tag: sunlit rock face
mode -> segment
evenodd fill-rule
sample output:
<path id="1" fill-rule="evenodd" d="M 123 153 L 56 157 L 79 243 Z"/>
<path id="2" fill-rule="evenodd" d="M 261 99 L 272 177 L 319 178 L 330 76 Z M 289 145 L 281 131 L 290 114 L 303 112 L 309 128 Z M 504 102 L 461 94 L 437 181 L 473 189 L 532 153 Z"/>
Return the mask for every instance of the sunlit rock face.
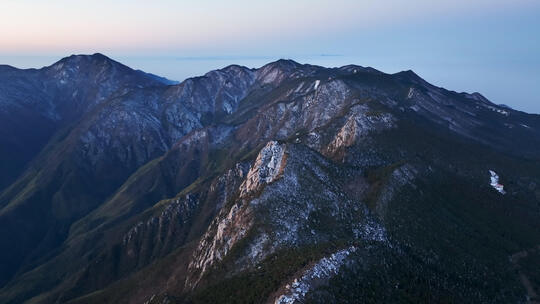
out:
<path id="1" fill-rule="evenodd" d="M 211 225 L 209 230 L 206 235 L 199 244 L 193 260 L 189 266 L 191 272 L 200 272 L 200 276 L 204 275 L 207 268 L 223 259 L 234 245 L 246 236 L 247 232 L 252 228 L 254 221 L 253 214 L 254 210 L 250 205 L 250 200 L 261 191 L 266 185 L 271 183 L 278 179 L 283 172 L 286 164 L 285 145 L 280 145 L 276 141 L 272 141 L 262 148 L 243 181 L 238 190 L 239 194 L 238 201 L 227 209 L 228 205 L 224 207 Z M 185 284 L 192 285 L 198 281 L 188 280 Z"/>
<path id="2" fill-rule="evenodd" d="M 280 174 L 282 174 L 286 164 L 285 145 L 280 145 L 275 141 L 271 141 L 261 150 L 255 162 L 247 175 L 245 182 L 241 185 L 240 192 L 240 197 L 244 197 L 261 189 L 264 185 L 272 182 L 277 179 Z"/>

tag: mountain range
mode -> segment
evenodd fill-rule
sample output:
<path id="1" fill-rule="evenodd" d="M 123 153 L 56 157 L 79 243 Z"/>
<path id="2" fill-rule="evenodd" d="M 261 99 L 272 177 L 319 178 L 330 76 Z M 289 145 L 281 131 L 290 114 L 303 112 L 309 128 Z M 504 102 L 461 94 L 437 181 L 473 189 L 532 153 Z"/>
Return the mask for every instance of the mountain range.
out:
<path id="1" fill-rule="evenodd" d="M 524 113 L 490 101 L 478 93 L 458 93 L 432 85 L 410 70 L 391 74 L 355 64 L 332 69 L 282 59 L 256 69 L 233 65 L 179 83 L 128 67 L 101 54 L 71 56 L 43 69 L 19 69 L 0 65 L 0 303 L 534 303 L 540 300 L 540 115 Z"/>

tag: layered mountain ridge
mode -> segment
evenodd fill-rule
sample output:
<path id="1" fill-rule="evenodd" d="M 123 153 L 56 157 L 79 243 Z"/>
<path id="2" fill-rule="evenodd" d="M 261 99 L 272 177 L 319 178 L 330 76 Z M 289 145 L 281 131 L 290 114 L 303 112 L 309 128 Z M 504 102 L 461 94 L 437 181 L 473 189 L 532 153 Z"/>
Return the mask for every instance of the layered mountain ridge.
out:
<path id="1" fill-rule="evenodd" d="M 0 303 L 240 303 L 369 302 L 446 302 L 519 303 L 534 299 L 540 287 L 536 246 L 540 245 L 540 117 L 495 105 L 480 94 L 457 93 L 433 86 L 411 71 L 389 74 L 355 65 L 329 69 L 283 59 L 255 69 L 234 65 L 177 83 L 131 69 L 100 54 L 71 56 L 40 70 L 20 70 L 5 66 L 0 68 L 0 114 L 2 150 L 2 178 L 0 200 L 0 286 Z M 490 185 L 490 170 L 498 173 L 507 193 L 500 193 Z M 514 261 L 508 257 L 525 251 L 528 258 Z"/>

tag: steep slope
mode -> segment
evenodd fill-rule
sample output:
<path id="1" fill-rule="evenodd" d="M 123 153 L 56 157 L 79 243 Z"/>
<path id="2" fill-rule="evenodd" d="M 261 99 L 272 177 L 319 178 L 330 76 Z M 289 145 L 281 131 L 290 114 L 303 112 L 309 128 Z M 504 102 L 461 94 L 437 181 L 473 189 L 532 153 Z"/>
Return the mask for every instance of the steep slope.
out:
<path id="1" fill-rule="evenodd" d="M 410 71 L 391 75 L 358 66 L 329 69 L 281 60 L 253 70 L 234 65 L 173 86 L 135 89 L 107 100 L 90 112 L 64 137 L 50 143 L 39 158 L 47 162 L 32 169 L 0 196 L 7 205 L 0 211 L 5 239 L 12 236 L 28 243 L 13 253 L 28 256 L 16 275 L 0 292 L 0 302 L 153 303 L 277 302 L 354 302 L 360 297 L 369 302 L 523 302 L 527 293 L 509 256 L 540 244 L 539 217 L 540 117 L 494 105 L 480 95 L 451 92 L 431 85 Z M 491 187 L 489 169 L 498 173 L 506 195 Z M 30 214 L 42 207 L 39 219 Z M 2 260 L 15 260 L 6 254 Z"/>
<path id="2" fill-rule="evenodd" d="M 261 83 L 261 90 L 269 90 L 276 81 L 263 73 L 256 75 L 251 70 L 236 66 L 231 66 L 223 70 L 211 72 L 204 76 L 188 80 L 176 86 L 134 90 L 118 97 L 112 98 L 90 113 L 60 141 L 51 143 L 41 156 L 48 162 L 38 164 L 4 193 L 0 198 L 7 205 L 0 212 L 6 243 L 18 238 L 18 247 L 4 253 L 5 260 L 18 261 L 5 266 L 14 269 L 19 267 L 18 263 L 30 265 L 38 258 L 45 262 L 48 253 L 61 244 L 67 235 L 70 224 L 102 203 L 136 169 L 148 161 L 166 152 L 173 143 L 192 130 L 202 127 L 236 109 L 240 100 L 244 98 L 256 81 Z M 41 210 L 39 217 L 33 212 L 37 207 Z M 278 63 L 276 68 L 268 71 L 281 70 Z"/>
<path id="3" fill-rule="evenodd" d="M 34 69 L 22 70 L 7 66 L 0 66 L 0 128 L 1 132 L 0 157 L 0 191 L 16 179 L 31 159 L 37 155 L 55 132 L 71 124 L 99 104 L 114 95 L 120 95 L 134 88 L 164 85 L 163 81 L 139 71 L 135 71 L 100 54 L 88 55 L 75 55 L 65 58 L 50 66 L 38 70 Z"/>
<path id="4" fill-rule="evenodd" d="M 162 86 L 147 88 L 138 88 L 110 98 L 88 112 L 76 125 L 61 136 L 54 138 L 39 156 L 32 167 L 12 185 L 0 195 L 0 201 L 3 208 L 0 212 L 2 240 L 7 244 L 17 239 L 17 247 L 2 253 L 2 259 L 9 261 L 2 272 L 4 281 L 22 265 L 28 265 L 47 256 L 48 252 L 59 246 L 66 236 L 71 223 L 88 213 L 100 204 L 140 166 L 164 153 L 185 134 L 210 122 L 217 115 L 235 106 L 235 102 L 243 97 L 252 79 L 250 70 L 243 68 L 232 67 L 224 71 L 211 73 L 204 77 L 187 81 L 177 86 Z"/>
<path id="5" fill-rule="evenodd" d="M 523 177 L 538 171 L 538 166 L 495 155 L 484 158 L 490 151 L 479 145 L 460 150 L 455 154 L 439 150 L 448 147 L 432 132 L 420 138 L 427 141 L 423 147 L 449 162 L 418 160 L 416 148 L 406 151 L 410 144 L 397 128 L 378 141 L 379 153 L 397 144 L 402 150 L 394 155 L 400 163 L 389 162 L 388 166 L 359 168 L 333 164 L 317 153 L 301 144 L 271 142 L 261 149 L 249 172 L 241 171 L 242 183 L 236 182 L 236 195 L 222 195 L 218 201 L 229 198 L 208 229 L 196 246 L 181 247 L 167 258 L 157 262 L 129 280 L 121 281 L 105 291 L 74 301 L 82 303 L 106 301 L 143 301 L 148 299 L 198 303 L 263 301 L 267 296 L 269 301 L 286 302 L 290 299 L 330 302 L 356 302 L 359 296 L 367 302 L 394 301 L 432 302 L 437 301 L 464 302 L 522 302 L 525 294 L 507 256 L 519 247 L 530 248 L 538 239 L 537 214 L 527 213 L 538 208 L 528 189 L 523 188 L 508 199 L 489 187 L 485 166 L 504 168 L 508 178 Z M 457 175 L 453 166 L 463 169 L 459 164 L 470 152 L 482 152 L 470 162 L 479 164 Z M 216 191 L 216 187 L 200 186 L 187 196 L 197 204 L 200 191 Z M 130 241 L 137 243 L 138 230 L 149 225 L 142 221 L 134 234 L 128 233 Z M 159 220 L 160 226 L 177 225 L 164 220 Z M 507 216 L 508 208 L 519 221 Z M 403 152 L 410 153 L 403 164 Z M 451 141 L 447 143 L 459 145 L 461 141 Z M 178 215 L 187 213 L 179 209 Z M 139 286 L 136 293 L 132 286 Z M 167 218 L 165 212 L 159 218 Z"/>

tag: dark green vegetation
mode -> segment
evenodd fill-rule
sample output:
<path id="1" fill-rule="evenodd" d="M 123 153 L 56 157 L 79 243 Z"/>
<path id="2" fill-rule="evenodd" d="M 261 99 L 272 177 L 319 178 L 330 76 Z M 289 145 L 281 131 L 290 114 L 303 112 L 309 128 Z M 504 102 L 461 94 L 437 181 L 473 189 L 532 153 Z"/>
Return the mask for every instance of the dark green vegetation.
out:
<path id="1" fill-rule="evenodd" d="M 295 294 L 289 287 L 296 278 L 306 290 L 296 296 L 299 303 L 523 303 L 531 290 L 540 293 L 539 265 L 540 221 L 540 117 L 496 106 L 478 94 L 456 93 L 432 86 L 410 71 L 390 75 L 356 65 L 330 69 L 281 60 L 255 70 L 233 66 L 176 84 L 128 68 L 98 54 L 91 56 L 73 56 L 43 70 L 0 69 L 0 130 L 2 173 L 0 177 L 0 303 L 220 303 L 264 303 Z M 500 194 L 490 186 L 489 169 L 497 172 L 507 194 Z M 334 255 L 348 251 L 342 261 Z M 316 280 L 306 274 L 318 270 Z"/>

